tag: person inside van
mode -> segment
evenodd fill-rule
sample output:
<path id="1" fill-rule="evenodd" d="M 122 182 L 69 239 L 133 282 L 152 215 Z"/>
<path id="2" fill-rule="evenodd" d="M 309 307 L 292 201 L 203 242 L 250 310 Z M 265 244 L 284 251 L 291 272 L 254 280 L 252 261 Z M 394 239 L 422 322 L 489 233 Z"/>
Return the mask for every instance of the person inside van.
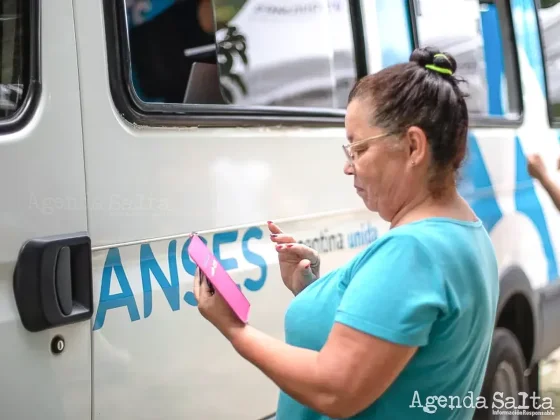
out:
<path id="1" fill-rule="evenodd" d="M 183 52 L 187 49 L 215 44 L 214 23 L 212 5 L 211 0 L 176 0 L 173 5 L 150 20 L 130 29 L 129 37 L 132 66 L 135 74 L 140 97 L 147 101 L 160 101 L 166 103 L 183 103 L 191 68 L 194 62 L 202 62 L 216 64 L 216 54 L 215 50 L 210 54 L 187 58 Z"/>
<path id="2" fill-rule="evenodd" d="M 295 295 L 285 314 L 285 342 L 272 337 L 238 320 L 219 294 L 211 292 L 206 279 L 197 271 L 194 280 L 194 291 L 200 313 L 224 335 L 238 353 L 268 376 L 281 389 L 276 416 L 277 420 L 376 419 L 472 419 L 476 405 L 461 400 L 469 394 L 475 403 L 481 392 L 491 346 L 499 292 L 498 267 L 492 243 L 483 224 L 457 190 L 456 174 L 465 157 L 468 126 L 467 105 L 454 73 L 458 64 L 451 55 L 427 48 L 414 50 L 409 62 L 391 66 L 357 81 L 349 96 L 345 125 L 348 142 L 343 148 L 345 158 L 344 173 L 353 178 L 354 188 L 368 209 L 390 223 L 390 230 L 341 267 L 321 276 L 319 255 L 271 221 L 268 225 L 279 256 L 280 273 L 284 283 Z M 436 409 L 426 409 L 428 400 L 439 397 Z M 441 404 L 441 399 L 459 398 L 461 403 Z"/>
<path id="3" fill-rule="evenodd" d="M 528 173 L 541 184 L 552 200 L 556 208 L 560 211 L 560 189 L 551 178 L 548 173 L 540 155 L 534 154 L 527 157 L 527 165 Z M 557 169 L 560 170 L 560 158 L 557 163 Z"/>

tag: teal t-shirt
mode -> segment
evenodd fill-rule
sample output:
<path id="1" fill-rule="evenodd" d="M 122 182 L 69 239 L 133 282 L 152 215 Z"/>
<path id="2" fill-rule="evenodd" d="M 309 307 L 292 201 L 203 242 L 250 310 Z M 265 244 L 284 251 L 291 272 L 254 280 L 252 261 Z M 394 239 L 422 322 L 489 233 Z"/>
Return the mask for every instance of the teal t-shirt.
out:
<path id="1" fill-rule="evenodd" d="M 472 417 L 482 385 L 491 343 L 499 290 L 498 269 L 493 245 L 481 221 L 469 222 L 445 218 L 430 218 L 394 228 L 369 246 L 347 264 L 315 281 L 293 299 L 285 315 L 285 332 L 287 344 L 319 351 L 325 343 L 333 324 L 337 322 L 388 341 L 420 348 L 395 381 L 376 402 L 351 419 L 432 419 L 466 419 Z M 277 412 L 277 420 L 323 420 L 328 419 L 281 392 Z M 429 399 L 441 396 L 446 400 Z"/>

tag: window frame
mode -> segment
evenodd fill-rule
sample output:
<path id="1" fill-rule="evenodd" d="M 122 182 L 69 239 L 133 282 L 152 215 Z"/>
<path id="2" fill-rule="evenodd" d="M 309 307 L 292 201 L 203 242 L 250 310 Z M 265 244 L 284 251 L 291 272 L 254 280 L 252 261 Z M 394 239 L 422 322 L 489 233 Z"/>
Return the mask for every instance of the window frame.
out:
<path id="1" fill-rule="evenodd" d="M 246 107 L 226 105 L 192 104 L 173 104 L 147 103 L 141 100 L 134 90 L 131 75 L 131 60 L 127 32 L 126 13 L 124 1 L 103 0 L 103 7 L 106 31 L 105 38 L 106 42 L 110 91 L 114 104 L 126 120 L 131 123 L 144 126 L 174 127 L 193 126 L 229 127 L 273 125 L 319 127 L 344 127 L 345 109 L 324 109 L 301 107 L 257 106 Z M 359 2 L 348 0 L 354 44 L 354 53 L 357 77 L 366 73 L 365 49 L 359 50 L 359 46 L 364 44 L 363 22 Z"/>
<path id="2" fill-rule="evenodd" d="M 541 1 L 539 0 L 532 1 L 537 23 L 537 29 L 540 47 L 540 55 L 542 63 L 544 80 L 545 96 L 547 107 L 548 119 L 550 128 L 560 128 L 560 115 L 555 116 L 553 112 L 553 105 L 550 99 L 549 84 L 549 74 L 546 56 L 546 45 L 544 39 L 539 11 L 541 8 Z"/>
<path id="3" fill-rule="evenodd" d="M 510 118 L 499 116 L 494 117 L 478 114 L 473 114 L 469 112 L 469 126 L 472 128 L 520 127 L 523 123 L 524 119 L 524 106 L 518 52 L 517 48 L 518 42 L 516 35 L 511 5 L 511 0 L 479 0 L 479 3 L 494 4 L 501 2 L 505 3 L 504 9 L 507 10 L 507 21 L 504 25 L 508 25 L 508 29 L 511 33 L 512 43 L 503 41 L 506 39 L 503 27 L 504 26 L 500 25 L 500 32 L 502 36 L 502 49 L 509 48 L 511 56 L 514 62 L 514 76 L 513 84 L 515 87 L 513 92 L 507 92 L 511 95 L 515 95 L 519 106 L 518 115 L 514 118 Z M 416 9 L 418 0 L 409 0 L 409 10 L 411 22 L 411 29 L 413 34 L 414 48 L 421 48 L 418 30 L 418 26 Z"/>
<path id="4" fill-rule="evenodd" d="M 0 119 L 0 135 L 16 132 L 25 127 L 34 114 L 40 97 L 42 85 L 41 82 L 40 59 L 40 42 L 41 38 L 40 34 L 41 30 L 40 20 L 41 0 L 22 0 L 24 5 L 24 12 L 29 29 L 24 35 L 24 42 L 27 46 L 29 50 L 26 58 L 25 66 L 26 68 L 25 73 L 28 84 L 25 96 L 21 104 L 15 113 L 10 118 Z"/>

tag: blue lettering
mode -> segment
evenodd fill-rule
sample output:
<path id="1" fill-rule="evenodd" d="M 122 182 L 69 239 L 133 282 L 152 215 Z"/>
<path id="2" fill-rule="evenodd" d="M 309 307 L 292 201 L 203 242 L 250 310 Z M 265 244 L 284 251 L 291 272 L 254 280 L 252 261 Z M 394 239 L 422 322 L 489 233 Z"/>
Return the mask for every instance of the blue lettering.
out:
<path id="1" fill-rule="evenodd" d="M 359 231 L 353 232 L 348 233 L 347 237 L 349 246 L 351 248 L 355 248 L 360 247 L 364 245 L 370 244 L 377 239 L 377 230 L 369 223 L 360 227 L 363 228 Z"/>
<path id="2" fill-rule="evenodd" d="M 348 235 L 348 243 L 350 248 L 355 248 L 363 246 L 365 243 L 363 235 L 364 234 L 360 231 L 356 231 L 354 232 L 350 232 Z"/>
<path id="3" fill-rule="evenodd" d="M 251 291 L 258 291 L 263 287 L 267 276 L 267 267 L 266 262 L 263 257 L 249 250 L 248 243 L 250 239 L 261 239 L 263 235 L 263 231 L 257 227 L 252 227 L 247 230 L 242 239 L 242 247 L 243 255 L 248 262 L 261 268 L 261 276 L 257 281 L 249 278 L 245 279 L 244 284 L 247 289 Z"/>
<path id="4" fill-rule="evenodd" d="M 238 231 L 230 231 L 228 232 L 216 233 L 213 238 L 213 252 L 216 258 L 221 264 L 226 271 L 238 268 L 238 264 L 236 258 L 221 259 L 220 245 L 235 242 L 238 236 Z"/>
<path id="5" fill-rule="evenodd" d="M 100 329 L 103 325 L 105 320 L 106 312 L 110 309 L 126 306 L 128 311 L 131 322 L 138 321 L 140 317 L 137 305 L 135 301 L 133 293 L 126 275 L 122 266 L 120 254 L 118 248 L 111 248 L 108 252 L 104 266 L 102 276 L 99 305 L 94 324 L 93 330 Z M 122 292 L 110 296 L 110 285 L 113 269 L 115 272 L 116 277 Z"/>
<path id="6" fill-rule="evenodd" d="M 142 283 L 144 303 L 144 319 L 151 315 L 153 306 L 152 287 L 152 280 L 155 279 L 161 288 L 172 310 L 177 312 L 180 308 L 180 289 L 177 262 L 177 241 L 169 241 L 167 253 L 169 272 L 169 279 L 164 273 L 155 256 L 150 244 L 141 244 L 140 249 L 140 268 Z M 131 321 L 136 321 L 140 319 L 139 311 L 135 298 L 121 262 L 120 253 L 118 247 L 108 251 L 102 277 L 99 305 L 94 324 L 93 330 L 102 329 L 108 309 L 127 307 Z M 260 268 L 260 274 L 257 279 L 245 278 L 243 284 L 249 291 L 259 291 L 264 285 L 268 274 L 266 261 L 263 257 L 249 248 L 249 242 L 253 239 L 259 240 L 263 238 L 263 230 L 258 227 L 250 227 L 243 236 L 241 243 L 243 256 L 247 262 Z M 212 250 L 217 259 L 226 271 L 237 269 L 239 265 L 236 258 L 221 258 L 222 245 L 238 242 L 239 231 L 234 230 L 215 234 L 212 240 Z M 192 238 L 188 238 L 183 245 L 180 252 L 180 257 L 183 269 L 193 277 L 197 267 L 188 254 L 188 247 Z M 122 292 L 110 296 L 111 278 L 114 271 Z M 198 306 L 192 290 L 184 292 L 183 299 L 189 306 Z M 200 236 L 204 244 L 208 246 L 208 240 Z M 241 291 L 241 284 L 236 285 Z"/>
<path id="7" fill-rule="evenodd" d="M 189 237 L 183 246 L 181 253 L 181 257 L 183 266 L 185 271 L 192 276 L 194 276 L 196 270 L 196 266 L 190 258 L 188 252 L 188 248 L 192 239 L 193 238 Z M 193 292 L 192 291 L 188 291 L 184 294 L 183 299 L 184 301 L 191 306 L 197 306 L 197 302 Z M 207 245 L 207 240 L 202 236 L 198 236 L 204 244 Z"/>
<path id="8" fill-rule="evenodd" d="M 187 291 L 184 296 L 183 299 L 185 302 L 191 306 L 197 306 L 197 301 L 195 296 L 193 292 L 191 291 Z"/>
<path id="9" fill-rule="evenodd" d="M 154 256 L 149 244 L 142 244 L 140 251 L 140 265 L 142 278 L 142 282 L 144 294 L 144 318 L 150 317 L 152 309 L 152 297 L 151 278 L 150 273 L 152 273 L 164 292 L 165 296 L 173 311 L 179 310 L 179 284 L 177 268 L 176 249 L 176 241 L 174 240 L 169 243 L 168 250 L 168 262 L 170 274 L 170 281 L 168 282 L 166 277 Z"/>
<path id="10" fill-rule="evenodd" d="M 368 222 L 365 229 L 366 243 L 370 244 L 374 242 L 377 238 L 377 231 L 375 227 L 374 227 L 369 223 Z"/>

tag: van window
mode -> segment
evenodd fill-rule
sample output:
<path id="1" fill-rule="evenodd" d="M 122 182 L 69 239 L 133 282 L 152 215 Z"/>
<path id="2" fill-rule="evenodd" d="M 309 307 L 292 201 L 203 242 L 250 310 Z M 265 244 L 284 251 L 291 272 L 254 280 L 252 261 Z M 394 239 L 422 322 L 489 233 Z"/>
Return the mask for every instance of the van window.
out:
<path id="1" fill-rule="evenodd" d="M 30 28 L 24 14 L 25 0 L 1 0 L 0 6 L 0 120 L 10 119 L 18 111 L 27 93 L 29 78 L 28 46 L 27 41 L 30 36 Z"/>
<path id="2" fill-rule="evenodd" d="M 560 10 L 560 0 L 541 0 L 538 13 L 540 22 L 541 38 L 543 42 L 543 49 L 546 68 L 549 106 L 550 106 L 551 119 L 556 121 L 560 120 L 560 56 L 559 52 Z"/>
<path id="3" fill-rule="evenodd" d="M 485 0 L 416 0 L 417 35 L 420 46 L 433 46 L 454 56 L 458 63 L 456 75 L 465 81 L 461 88 L 468 93 L 467 104 L 472 116 L 515 119 L 520 116 L 521 106 L 518 84 L 519 77 L 509 5 L 504 1 L 497 2 Z"/>
<path id="4" fill-rule="evenodd" d="M 202 104 L 229 104 L 239 106 L 274 106 L 341 109 L 345 108 L 348 94 L 356 78 L 356 69 L 350 16 L 347 0 L 320 0 L 310 3 L 303 3 L 298 0 L 201 0 L 182 1 L 163 0 L 127 0 L 127 22 L 134 90 L 143 102 Z"/>

